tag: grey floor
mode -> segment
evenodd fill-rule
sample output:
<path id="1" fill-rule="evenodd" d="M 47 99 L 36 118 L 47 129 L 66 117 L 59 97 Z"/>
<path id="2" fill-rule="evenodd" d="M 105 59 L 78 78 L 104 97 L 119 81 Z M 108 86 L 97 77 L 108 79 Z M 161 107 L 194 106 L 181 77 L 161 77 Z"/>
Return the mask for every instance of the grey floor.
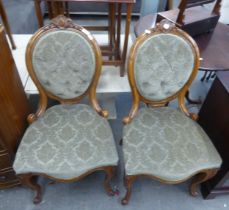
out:
<path id="1" fill-rule="evenodd" d="M 33 194 L 31 190 L 20 187 L 2 190 L 0 192 L 0 210 L 76 210 L 74 209 L 89 210 L 95 209 L 102 210 L 109 209 L 114 210 L 118 209 L 145 210 L 149 209 L 162 210 L 224 210 L 229 209 L 229 196 L 219 196 L 213 200 L 205 200 L 200 196 L 194 198 L 189 195 L 188 190 L 189 182 L 176 185 L 167 185 L 154 181 L 145 179 L 141 179 L 135 182 L 130 203 L 126 206 L 121 206 L 120 201 L 125 192 L 122 182 L 123 176 L 122 150 L 118 143 L 122 134 L 122 125 L 121 121 L 124 116 L 127 115 L 131 104 L 131 97 L 130 93 L 121 93 L 116 95 L 116 101 L 117 119 L 109 121 L 113 131 L 120 157 L 120 161 L 116 176 L 112 182 L 113 187 L 118 188 L 120 192 L 120 196 L 108 197 L 104 191 L 103 186 L 104 173 L 95 173 L 80 181 L 75 183 L 65 184 L 62 183 L 50 184 L 48 179 L 39 178 L 39 182 L 43 187 L 43 200 L 41 204 L 35 206 L 32 202 Z M 32 1 L 24 0 L 4 0 L 13 33 L 31 33 L 35 32 L 37 25 Z M 208 82 L 199 82 L 203 72 L 200 71 L 190 90 L 192 99 L 200 99 L 203 101 L 212 83 L 212 79 Z M 93 21 L 89 18 L 81 18 L 79 24 L 91 24 L 95 22 L 103 24 L 105 21 L 103 17 Z M 188 105 L 188 108 L 198 112 L 200 106 Z M 177 103 L 174 101 L 170 105 L 176 107 Z M 132 23 L 131 31 L 133 36 L 133 25 Z"/>

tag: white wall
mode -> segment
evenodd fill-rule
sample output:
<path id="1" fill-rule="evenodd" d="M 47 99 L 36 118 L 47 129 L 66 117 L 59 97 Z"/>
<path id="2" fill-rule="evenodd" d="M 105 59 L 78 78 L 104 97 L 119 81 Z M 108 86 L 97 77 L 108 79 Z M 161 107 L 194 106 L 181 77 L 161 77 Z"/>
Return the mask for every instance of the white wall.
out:
<path id="1" fill-rule="evenodd" d="M 223 0 L 221 8 L 221 13 L 220 22 L 222 22 L 226 24 L 229 24 L 229 0 Z"/>
<path id="2" fill-rule="evenodd" d="M 149 14 L 156 13 L 157 13 L 159 2 L 159 0 L 141 0 L 141 9 L 140 14 L 141 12 L 141 17 L 143 17 Z"/>

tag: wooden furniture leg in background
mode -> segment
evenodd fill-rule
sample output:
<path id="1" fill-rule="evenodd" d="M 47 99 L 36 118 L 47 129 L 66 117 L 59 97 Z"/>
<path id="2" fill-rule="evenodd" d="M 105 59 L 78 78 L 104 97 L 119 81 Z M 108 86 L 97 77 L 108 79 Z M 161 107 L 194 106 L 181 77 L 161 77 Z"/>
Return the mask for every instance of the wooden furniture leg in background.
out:
<path id="1" fill-rule="evenodd" d="M 121 34 L 121 23 L 122 15 L 121 17 L 122 8 L 122 4 L 120 3 L 118 3 L 118 13 L 116 18 L 117 20 L 117 38 L 115 44 L 115 51 L 116 49 L 115 56 L 115 60 L 120 60 L 121 58 L 120 46 Z"/>
<path id="2" fill-rule="evenodd" d="M 3 24 L 8 35 L 12 48 L 12 49 L 16 49 L 16 45 L 15 44 L 12 36 L 10 27 L 8 21 L 8 20 L 3 4 L 2 0 L 0 0 L 0 15 L 2 19 Z"/>
<path id="3" fill-rule="evenodd" d="M 35 10 L 38 22 L 38 24 L 39 28 L 43 27 L 44 23 L 43 17 L 41 9 L 41 0 L 35 0 L 34 2 L 35 6 Z"/>
<path id="4" fill-rule="evenodd" d="M 116 8 L 114 3 L 109 3 L 109 27 L 108 31 L 109 37 L 109 50 L 113 52 L 115 39 L 115 16 Z M 109 60 L 112 60 L 112 52 L 109 57 Z"/>
<path id="5" fill-rule="evenodd" d="M 49 19 L 51 20 L 53 17 L 53 16 L 52 13 L 53 15 L 52 8 L 52 3 L 48 1 L 47 2 L 47 6 Z"/>
<path id="6" fill-rule="evenodd" d="M 65 15 L 65 6 L 64 2 L 60 1 L 53 1 L 55 2 L 51 2 L 53 15 L 53 18 L 57 17 L 59 15 Z"/>
<path id="7" fill-rule="evenodd" d="M 122 62 L 120 72 L 120 76 L 123 77 L 125 73 L 125 64 L 127 51 L 128 43 L 129 34 L 130 28 L 131 18 L 132 8 L 133 4 L 127 4 L 127 13 L 126 18 L 125 35 L 124 44 L 122 54 Z"/>

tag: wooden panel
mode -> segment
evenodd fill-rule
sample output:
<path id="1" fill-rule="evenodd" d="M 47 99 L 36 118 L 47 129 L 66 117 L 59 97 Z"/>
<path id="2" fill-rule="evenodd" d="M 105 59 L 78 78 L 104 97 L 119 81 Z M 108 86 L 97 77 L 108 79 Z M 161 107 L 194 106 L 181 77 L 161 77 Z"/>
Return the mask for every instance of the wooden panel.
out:
<path id="1" fill-rule="evenodd" d="M 0 154 L 0 188 L 10 187 L 19 184 L 19 181 L 15 175 L 15 173 L 12 168 L 12 164 L 15 153 L 19 142 L 27 126 L 26 118 L 30 112 L 30 107 L 25 93 L 15 64 L 4 32 L 3 27 L 0 26 L 0 91 Z"/>
<path id="2" fill-rule="evenodd" d="M 229 72 L 218 72 L 217 77 L 214 82 L 199 113 L 199 121 L 198 121 L 201 126 L 209 136 L 222 157 L 223 161 L 221 168 L 215 177 L 202 185 L 202 192 L 205 198 L 214 198 L 218 194 L 225 193 L 229 193 L 229 187 L 226 183 L 229 178 L 229 126 L 229 92 L 227 88 L 226 88 L 229 83 Z"/>
<path id="3" fill-rule="evenodd" d="M 13 185 L 17 183 L 18 184 L 20 183 L 19 180 L 18 181 L 15 177 L 15 173 L 11 167 L 10 169 L 6 170 L 2 172 L 1 170 L 0 173 L 0 190 L 2 185 L 3 187 L 4 185 L 7 186 L 7 184 L 12 185 L 13 183 Z"/>
<path id="4" fill-rule="evenodd" d="M 0 154 L 0 171 L 4 169 L 9 168 L 11 166 L 11 162 L 10 157 L 8 153 L 3 153 L 5 154 Z"/>
<path id="5" fill-rule="evenodd" d="M 1 57 L 0 63 L 0 102 L 1 100 L 0 107 L 0 116 L 1 114 L 0 123 L 0 129 L 1 137 L 8 148 L 10 152 L 14 153 L 17 147 L 18 141 L 21 137 L 24 131 L 26 124 L 26 118 L 29 113 L 29 106 L 19 75 L 17 70 L 8 44 L 2 26 L 0 29 L 0 59 Z"/>

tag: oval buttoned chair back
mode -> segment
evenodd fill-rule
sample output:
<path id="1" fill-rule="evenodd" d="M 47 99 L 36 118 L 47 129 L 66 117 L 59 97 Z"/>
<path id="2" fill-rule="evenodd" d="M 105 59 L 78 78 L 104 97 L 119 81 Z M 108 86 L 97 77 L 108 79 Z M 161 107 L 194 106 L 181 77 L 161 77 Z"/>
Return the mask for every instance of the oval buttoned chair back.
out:
<path id="1" fill-rule="evenodd" d="M 63 102 L 76 101 L 88 93 L 94 82 L 96 83 L 100 74 L 102 61 L 101 60 L 101 53 L 95 40 L 90 34 L 89 32 L 82 27 L 74 24 L 71 20 L 63 16 L 57 18 L 52 21 L 52 24 L 39 30 L 32 38 L 27 48 L 26 56 L 27 60 L 27 65 L 31 77 L 39 90 L 46 93 L 51 98 Z"/>
<path id="2" fill-rule="evenodd" d="M 199 53 L 198 48 L 192 38 L 182 31 L 165 22 L 152 29 L 148 30 L 143 34 L 137 38 L 136 42 L 132 48 L 129 61 L 129 78 L 132 89 L 136 87 L 137 91 L 143 101 L 149 103 L 165 103 L 175 98 L 185 90 L 190 85 L 197 73 L 199 62 Z M 168 29 L 162 28 L 164 27 L 171 27 Z"/>

